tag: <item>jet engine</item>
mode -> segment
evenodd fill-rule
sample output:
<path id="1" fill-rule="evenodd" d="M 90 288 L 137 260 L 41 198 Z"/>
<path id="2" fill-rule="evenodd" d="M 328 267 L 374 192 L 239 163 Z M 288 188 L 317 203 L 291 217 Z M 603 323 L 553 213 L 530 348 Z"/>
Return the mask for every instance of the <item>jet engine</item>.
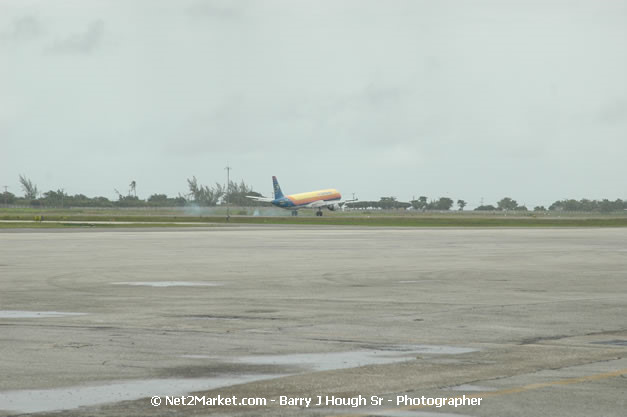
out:
<path id="1" fill-rule="evenodd" d="M 336 204 L 330 205 L 329 204 L 328 209 L 331 211 L 341 210 L 341 206 L 339 204 L 335 203 Z"/>

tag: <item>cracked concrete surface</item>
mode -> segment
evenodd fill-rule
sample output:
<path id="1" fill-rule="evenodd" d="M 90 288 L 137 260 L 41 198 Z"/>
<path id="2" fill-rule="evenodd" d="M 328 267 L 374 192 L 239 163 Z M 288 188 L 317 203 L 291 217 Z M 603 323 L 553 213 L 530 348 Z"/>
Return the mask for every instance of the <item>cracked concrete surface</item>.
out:
<path id="1" fill-rule="evenodd" d="M 627 345 L 627 229 L 400 229 L 272 226 L 187 230 L 44 231 L 0 234 L 0 310 L 11 312 L 64 312 L 85 314 L 65 316 L 4 314 L 0 319 L 0 401 L 0 414 L 11 415 L 25 410 L 7 409 L 11 393 L 68 391 L 83 386 L 106 387 L 116 383 L 180 380 L 203 394 L 265 397 L 334 395 L 347 397 L 359 395 L 392 398 L 399 394 L 445 396 L 484 395 L 481 406 L 453 408 L 387 407 L 212 407 L 152 406 L 144 396 L 60 411 L 47 410 L 50 415 L 242 415 L 324 415 L 625 416 Z M 411 353 L 409 346 L 431 346 L 404 356 L 404 362 L 367 361 L 361 352 Z M 466 384 L 468 392 L 451 389 Z"/>

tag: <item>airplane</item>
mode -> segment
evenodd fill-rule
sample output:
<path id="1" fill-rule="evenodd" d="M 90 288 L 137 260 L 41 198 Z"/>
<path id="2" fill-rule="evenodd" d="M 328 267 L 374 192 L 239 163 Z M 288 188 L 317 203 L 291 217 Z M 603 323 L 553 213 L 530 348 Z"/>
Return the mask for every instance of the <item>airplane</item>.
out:
<path id="1" fill-rule="evenodd" d="M 281 190 L 276 176 L 272 177 L 274 193 L 274 198 L 251 196 L 245 196 L 256 201 L 269 202 L 275 206 L 292 211 L 292 216 L 297 216 L 300 208 L 308 208 L 317 209 L 316 216 L 322 216 L 322 209 L 326 208 L 333 211 L 342 209 L 345 204 L 356 200 L 348 200 L 342 201 L 342 195 L 335 189 L 327 189 L 303 193 L 289 195 L 285 196 Z"/>

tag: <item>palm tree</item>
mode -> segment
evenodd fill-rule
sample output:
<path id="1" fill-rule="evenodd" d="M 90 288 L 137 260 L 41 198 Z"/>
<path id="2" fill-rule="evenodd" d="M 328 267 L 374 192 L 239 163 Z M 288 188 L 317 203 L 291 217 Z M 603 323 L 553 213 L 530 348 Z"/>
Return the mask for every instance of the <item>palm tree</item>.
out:
<path id="1" fill-rule="evenodd" d="M 134 180 L 129 184 L 130 188 L 129 195 L 130 195 L 131 191 L 136 198 L 136 181 Z"/>
<path id="2" fill-rule="evenodd" d="M 24 198 L 29 200 L 33 200 L 37 199 L 38 191 L 37 186 L 32 183 L 31 180 L 20 174 L 19 176 L 19 180 L 22 188 L 24 190 L 25 194 Z"/>

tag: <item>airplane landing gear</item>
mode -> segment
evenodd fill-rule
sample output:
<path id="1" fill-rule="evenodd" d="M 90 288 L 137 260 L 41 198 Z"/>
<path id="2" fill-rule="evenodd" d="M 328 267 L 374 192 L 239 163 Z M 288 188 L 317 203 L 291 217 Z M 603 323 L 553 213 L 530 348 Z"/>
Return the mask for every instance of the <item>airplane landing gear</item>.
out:
<path id="1" fill-rule="evenodd" d="M 321 209 L 320 209 L 316 212 L 316 216 L 322 216 L 323 214 Z"/>
<path id="2" fill-rule="evenodd" d="M 291 214 L 292 216 L 296 216 L 298 215 L 298 211 L 296 210 L 292 210 Z"/>

